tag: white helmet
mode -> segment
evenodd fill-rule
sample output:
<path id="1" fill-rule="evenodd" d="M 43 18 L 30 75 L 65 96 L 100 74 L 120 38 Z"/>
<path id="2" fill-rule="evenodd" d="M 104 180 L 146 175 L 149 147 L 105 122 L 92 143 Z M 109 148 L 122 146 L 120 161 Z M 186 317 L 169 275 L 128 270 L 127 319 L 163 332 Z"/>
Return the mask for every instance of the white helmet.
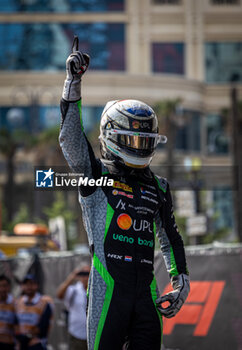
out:
<path id="1" fill-rule="evenodd" d="M 167 140 L 166 136 L 160 135 L 158 133 L 158 124 L 157 117 L 153 109 L 143 102 L 136 100 L 119 100 L 107 102 L 101 117 L 100 130 L 101 153 L 103 158 L 105 159 L 118 161 L 127 166 L 135 168 L 144 168 L 148 166 L 152 159 L 158 143 L 165 143 Z"/>

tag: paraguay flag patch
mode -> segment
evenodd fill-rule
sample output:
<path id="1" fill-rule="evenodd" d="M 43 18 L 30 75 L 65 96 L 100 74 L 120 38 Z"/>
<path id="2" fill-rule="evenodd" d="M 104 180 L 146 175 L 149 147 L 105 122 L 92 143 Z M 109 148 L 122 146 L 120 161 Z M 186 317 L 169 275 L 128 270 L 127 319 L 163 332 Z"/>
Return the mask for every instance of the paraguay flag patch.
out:
<path id="1" fill-rule="evenodd" d="M 124 260 L 130 262 L 132 262 L 132 257 L 130 256 L 125 256 Z"/>

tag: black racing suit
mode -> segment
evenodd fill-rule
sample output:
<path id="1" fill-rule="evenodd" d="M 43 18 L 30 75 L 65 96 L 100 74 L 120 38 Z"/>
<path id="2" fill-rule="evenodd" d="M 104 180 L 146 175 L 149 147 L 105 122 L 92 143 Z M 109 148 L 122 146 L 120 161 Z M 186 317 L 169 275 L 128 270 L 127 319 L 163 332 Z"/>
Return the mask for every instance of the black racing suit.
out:
<path id="1" fill-rule="evenodd" d="M 60 137 L 60 143 L 65 157 L 73 171 L 82 173 L 90 179 L 104 178 L 113 180 L 113 186 L 80 186 L 79 198 L 83 213 L 83 218 L 93 256 L 93 262 L 89 282 L 88 333 L 88 350 L 121 350 L 127 336 L 130 350 L 160 350 L 162 335 L 162 318 L 156 307 L 155 301 L 158 296 L 153 270 L 155 239 L 156 234 L 159 239 L 161 248 L 169 274 L 174 276 L 183 273 L 187 273 L 183 243 L 176 226 L 172 209 L 172 202 L 168 183 L 164 179 L 155 177 L 148 167 L 144 172 L 131 170 L 127 172 L 121 169 L 113 171 L 100 160 L 95 158 L 93 151 L 83 131 L 81 116 L 81 101 L 73 103 L 61 101 L 62 123 Z"/>

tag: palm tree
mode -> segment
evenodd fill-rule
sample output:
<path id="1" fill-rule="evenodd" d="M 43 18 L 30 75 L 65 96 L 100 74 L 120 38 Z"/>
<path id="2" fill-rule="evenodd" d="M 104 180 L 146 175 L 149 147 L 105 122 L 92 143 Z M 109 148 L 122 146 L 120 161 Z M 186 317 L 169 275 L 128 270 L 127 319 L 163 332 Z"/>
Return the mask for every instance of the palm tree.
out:
<path id="1" fill-rule="evenodd" d="M 59 127 L 55 127 L 43 131 L 36 135 L 31 134 L 25 130 L 17 129 L 12 132 L 4 128 L 0 129 L 0 153 L 4 156 L 6 163 L 6 183 L 4 187 L 3 199 L 7 214 L 7 220 L 12 222 L 14 211 L 13 205 L 14 201 L 15 179 L 15 154 L 21 147 L 24 152 L 33 152 L 34 156 L 34 165 L 64 165 L 65 163 L 58 142 Z"/>
<path id="2" fill-rule="evenodd" d="M 44 166 L 42 165 L 51 166 L 64 166 L 66 163 L 64 158 L 58 141 L 59 133 L 59 126 L 54 126 L 54 127 L 46 129 L 39 133 L 36 137 L 36 141 L 33 149 L 34 155 L 34 161 L 36 166 Z"/>
<path id="3" fill-rule="evenodd" d="M 13 215 L 14 190 L 14 179 L 15 171 L 14 160 L 16 152 L 19 147 L 30 148 L 34 143 L 34 138 L 30 134 L 23 130 L 19 129 L 11 132 L 6 129 L 2 128 L 0 131 L 0 152 L 4 157 L 6 161 L 6 180 L 7 178 L 6 184 L 4 188 L 4 202 L 6 207 L 7 213 L 7 219 L 11 222 Z"/>
<path id="4" fill-rule="evenodd" d="M 168 168 L 167 172 L 167 176 L 170 182 L 172 182 L 173 178 L 174 154 L 176 129 L 178 124 L 176 120 L 177 110 L 182 101 L 179 97 L 175 99 L 165 99 L 158 102 L 154 105 L 154 109 L 158 117 L 159 127 L 162 131 L 162 133 L 166 134 L 168 139 L 167 146 L 167 164 Z"/>

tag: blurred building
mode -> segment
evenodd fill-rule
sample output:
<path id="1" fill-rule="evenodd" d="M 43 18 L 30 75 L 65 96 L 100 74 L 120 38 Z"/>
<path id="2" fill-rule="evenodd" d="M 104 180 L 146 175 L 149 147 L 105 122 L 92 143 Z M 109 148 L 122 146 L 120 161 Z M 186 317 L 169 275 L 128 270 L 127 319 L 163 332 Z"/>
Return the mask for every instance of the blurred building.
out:
<path id="1" fill-rule="evenodd" d="M 142 100 L 152 105 L 163 99 L 181 98 L 185 121 L 176 130 L 176 146 L 175 155 L 181 164 L 186 157 L 199 157 L 204 165 L 231 165 L 231 119 L 229 114 L 222 114 L 222 110 L 230 106 L 231 81 L 237 81 L 239 96 L 242 100 L 242 0 L 58 0 L 0 0 L 0 127 L 15 128 L 17 123 L 21 123 L 33 133 L 56 124 L 59 118 L 58 106 L 65 75 L 65 60 L 69 53 L 74 35 L 78 35 L 80 42 L 80 48 L 91 56 L 90 70 L 83 79 L 84 124 L 88 130 L 99 120 L 101 111 L 107 100 L 131 98 Z M 222 191 L 230 186 L 230 181 L 226 180 L 213 198 L 219 207 L 225 205 L 228 218 L 227 226 L 231 218 L 231 196 Z M 161 150 L 156 162 L 164 158 L 164 151 Z M 226 206 L 220 198 L 226 199 Z"/>

